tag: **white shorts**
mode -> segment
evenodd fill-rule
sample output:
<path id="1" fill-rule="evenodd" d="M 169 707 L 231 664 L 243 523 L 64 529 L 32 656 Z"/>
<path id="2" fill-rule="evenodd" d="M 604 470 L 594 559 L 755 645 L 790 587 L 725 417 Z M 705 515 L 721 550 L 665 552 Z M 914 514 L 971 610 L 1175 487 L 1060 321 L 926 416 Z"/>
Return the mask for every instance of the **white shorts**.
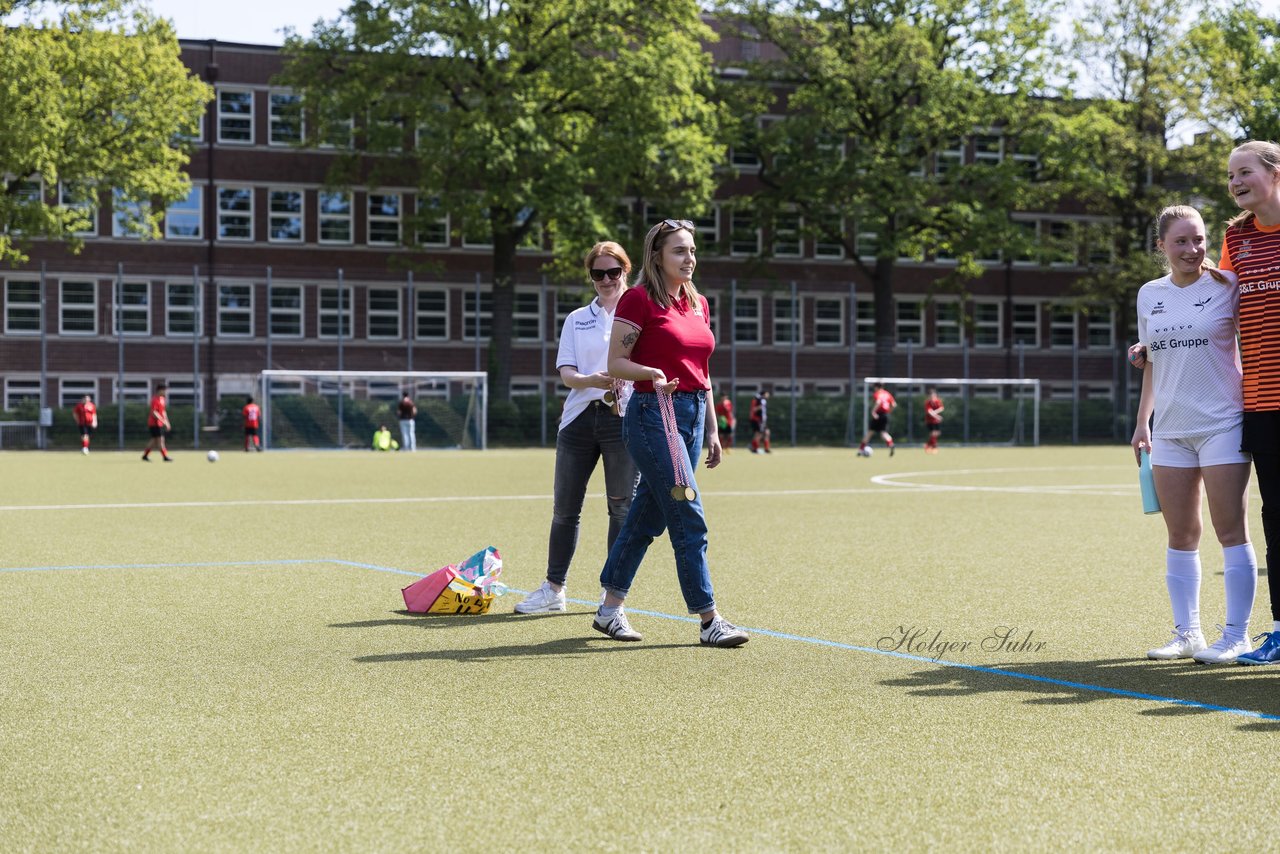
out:
<path id="1" fill-rule="evenodd" d="M 1241 451 L 1242 428 L 1238 425 L 1228 430 L 1206 436 L 1182 438 L 1152 438 L 1151 461 L 1153 465 L 1182 468 L 1198 468 L 1228 464 L 1250 464 L 1252 456 Z"/>

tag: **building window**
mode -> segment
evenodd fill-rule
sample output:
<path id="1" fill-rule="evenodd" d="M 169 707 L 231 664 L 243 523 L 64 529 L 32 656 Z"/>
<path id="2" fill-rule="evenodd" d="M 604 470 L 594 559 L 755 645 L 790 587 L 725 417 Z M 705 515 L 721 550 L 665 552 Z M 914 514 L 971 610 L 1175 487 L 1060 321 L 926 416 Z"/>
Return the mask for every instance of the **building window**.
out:
<path id="1" fill-rule="evenodd" d="M 874 304 L 871 300 L 858 299 L 856 305 L 855 329 L 856 337 L 856 344 L 863 345 L 875 345 L 876 327 Z"/>
<path id="2" fill-rule="evenodd" d="M 909 344 L 919 345 L 923 343 L 923 307 L 918 301 L 897 300 L 895 304 L 896 314 L 896 342 L 901 345 Z"/>
<path id="3" fill-rule="evenodd" d="M 392 288 L 369 288 L 367 292 L 367 338 L 372 339 L 399 339 L 401 334 L 400 322 L 401 316 L 401 290 Z"/>
<path id="4" fill-rule="evenodd" d="M 1003 158 L 1003 135 L 996 133 L 980 133 L 973 137 L 975 163 L 982 165 L 994 165 L 1000 163 Z"/>
<path id="5" fill-rule="evenodd" d="M 71 408 L 78 404 L 86 395 L 90 395 L 96 402 L 98 393 L 97 381 L 93 379 L 62 378 L 59 382 L 59 408 Z"/>
<path id="6" fill-rule="evenodd" d="M 1049 221 L 1048 226 L 1048 237 L 1043 248 L 1045 259 L 1048 263 L 1054 266 L 1073 266 L 1078 264 L 1079 254 L 1079 237 L 1078 230 L 1073 223 L 1065 221 Z"/>
<path id="7" fill-rule="evenodd" d="M 18 281 L 10 280 L 5 282 L 5 332 L 19 334 L 38 334 L 42 327 L 42 310 L 40 294 L 40 283 L 36 281 Z"/>
<path id="8" fill-rule="evenodd" d="M 97 206 L 97 192 L 94 188 L 74 183 L 59 182 L 59 205 L 69 210 L 73 210 L 80 214 L 84 219 L 83 227 L 74 231 L 75 235 L 82 237 L 91 237 L 97 234 L 96 214 Z"/>
<path id="9" fill-rule="evenodd" d="M 351 149 L 354 135 L 354 119 L 351 115 L 341 116 L 328 111 L 323 116 L 321 120 L 321 148 Z"/>
<path id="10" fill-rule="evenodd" d="M 203 239 L 202 223 L 203 219 L 202 188 L 193 185 L 185 199 L 170 204 L 165 213 L 165 235 L 166 239 L 191 240 Z"/>
<path id="11" fill-rule="evenodd" d="M 819 222 L 814 245 L 814 257 L 827 260 L 843 259 L 845 255 L 843 236 L 845 232 L 843 218 L 837 215 L 828 215 Z"/>
<path id="12" fill-rule="evenodd" d="M 1002 346 L 1002 308 L 1000 303 L 994 302 L 976 302 L 974 306 L 974 323 L 973 338 L 975 346 L 981 348 L 996 348 Z"/>
<path id="13" fill-rule="evenodd" d="M 295 145 L 301 142 L 304 134 L 303 116 L 300 95 L 284 92 L 271 92 L 269 96 L 269 145 Z"/>
<path id="14" fill-rule="evenodd" d="M 937 153 L 935 157 L 935 174 L 940 177 L 952 171 L 964 164 L 965 159 L 964 140 L 960 138 L 953 138 L 944 142 L 943 146 Z"/>
<path id="15" fill-rule="evenodd" d="M 120 189 L 116 188 L 113 192 L 112 199 L 112 236 L 120 238 L 138 238 L 148 229 L 147 216 L 149 212 L 149 205 L 141 202 L 127 200 Z"/>
<path id="16" fill-rule="evenodd" d="M 836 298 L 814 298 L 813 303 L 814 311 L 813 330 L 815 346 L 844 346 L 845 321 L 844 314 L 845 300 Z"/>
<path id="17" fill-rule="evenodd" d="M 183 335 L 190 336 L 195 330 L 196 288 L 192 283 L 168 283 L 166 287 L 166 335 L 173 336 Z"/>
<path id="18" fill-rule="evenodd" d="M 1039 348 L 1039 303 L 1014 303 L 1013 308 L 1012 326 L 1013 344 L 1031 348 Z"/>
<path id="19" fill-rule="evenodd" d="M 801 236 L 802 220 L 800 215 L 795 212 L 780 212 L 775 216 L 774 225 L 772 252 L 775 257 L 801 257 L 803 253 L 803 246 Z"/>
<path id="20" fill-rule="evenodd" d="M 935 303 L 935 342 L 938 347 L 959 347 L 962 343 L 961 322 L 961 307 L 959 302 L 953 301 Z"/>
<path id="21" fill-rule="evenodd" d="M 119 287 L 120 300 L 112 316 L 118 319 L 118 330 L 127 335 L 150 335 L 150 310 L 149 299 L 150 285 L 146 282 L 122 282 Z"/>
<path id="22" fill-rule="evenodd" d="M 117 386 L 114 390 L 115 402 L 136 403 L 147 404 L 151 398 L 150 382 L 146 380 L 130 380 L 126 379 L 122 386 Z"/>
<path id="23" fill-rule="evenodd" d="M 168 383 L 167 402 L 170 406 L 195 406 L 195 385 L 192 379 L 169 379 Z"/>
<path id="24" fill-rule="evenodd" d="M 691 221 L 695 223 L 695 248 L 705 255 L 720 254 L 719 223 L 719 214 L 720 210 L 718 206 L 713 206 L 709 214 L 705 216 L 693 217 Z"/>
<path id="25" fill-rule="evenodd" d="M 280 242 L 299 243 L 303 241 L 304 231 L 303 192 L 299 190 L 285 189 L 268 189 L 269 213 L 268 234 L 270 242 Z"/>
<path id="26" fill-rule="evenodd" d="M 775 296 L 773 300 L 773 344 L 778 345 L 803 344 L 801 326 L 801 319 L 799 315 L 799 299 L 792 300 L 791 295 L 785 296 Z"/>
<path id="27" fill-rule="evenodd" d="M 4 391 L 5 397 L 4 409 L 12 411 L 25 403 L 39 404 L 40 399 L 40 383 L 38 379 L 31 380 L 6 378 Z"/>
<path id="28" fill-rule="evenodd" d="M 253 190 L 248 187 L 222 187 L 217 189 L 218 211 L 218 226 L 217 235 L 219 239 L 230 240 L 252 240 L 253 204 Z"/>
<path id="29" fill-rule="evenodd" d="M 479 325 L 479 337 L 481 341 L 487 341 L 492 335 L 492 307 L 493 303 L 491 291 L 481 291 L 479 295 L 479 309 L 477 315 L 477 295 L 474 290 L 469 289 L 464 291 L 463 308 L 463 322 L 462 339 L 466 341 L 475 341 L 477 336 L 477 320 Z"/>
<path id="30" fill-rule="evenodd" d="M 1073 348 L 1076 343 L 1076 317 L 1073 309 L 1068 306 L 1053 306 L 1051 310 L 1050 325 L 1050 347 L 1055 348 Z"/>
<path id="31" fill-rule="evenodd" d="M 368 245 L 400 245 L 400 226 L 401 198 L 400 194 L 376 194 L 370 193 L 367 197 L 368 221 Z"/>
<path id="32" fill-rule="evenodd" d="M 351 197 L 349 193 L 320 191 L 317 196 L 319 235 L 319 243 L 327 243 L 348 244 L 352 243 L 352 212 Z"/>
<path id="33" fill-rule="evenodd" d="M 217 94 L 218 143 L 253 144 L 253 92 L 249 90 L 219 90 Z"/>
<path id="34" fill-rule="evenodd" d="M 570 313 L 586 304 L 587 296 L 582 293 L 571 291 L 560 291 L 555 294 L 554 332 L 557 341 L 561 340 L 564 323 Z"/>
<path id="35" fill-rule="evenodd" d="M 526 291 L 518 290 L 514 293 L 513 316 L 513 335 L 516 341 L 539 341 L 543 340 L 542 327 L 542 312 L 541 293 L 537 291 Z"/>
<path id="36" fill-rule="evenodd" d="M 429 246 L 447 247 L 450 242 L 449 215 L 441 209 L 439 199 L 424 199 L 419 197 L 417 201 L 417 242 L 422 245 Z"/>
<path id="37" fill-rule="evenodd" d="M 449 340 L 449 292 L 443 289 L 417 289 L 415 293 L 415 320 L 416 336 L 417 340 L 445 341 Z"/>
<path id="38" fill-rule="evenodd" d="M 879 229 L 871 220 L 865 220 L 859 219 L 857 223 L 857 231 L 855 237 L 856 250 L 859 256 L 866 259 L 874 258 L 879 249 Z"/>
<path id="39" fill-rule="evenodd" d="M 737 209 L 730 212 L 730 254 L 734 256 L 756 255 L 760 253 L 762 243 L 761 234 L 753 211 Z"/>
<path id="40" fill-rule="evenodd" d="M 269 299 L 269 326 L 270 334 L 275 337 L 298 338 L 303 337 L 303 288 L 298 285 L 274 285 L 270 288 Z"/>
<path id="41" fill-rule="evenodd" d="M 1087 316 L 1087 346 L 1091 348 L 1108 349 L 1114 347 L 1114 333 L 1113 310 L 1110 306 L 1101 306 L 1095 305 L 1090 307 Z"/>
<path id="42" fill-rule="evenodd" d="M 97 333 L 97 321 L 96 284 L 92 282 L 61 282 L 60 287 L 60 332 L 64 334 L 83 335 L 92 335 Z"/>
<path id="43" fill-rule="evenodd" d="M 320 287 L 318 309 L 319 333 L 321 338 L 339 338 L 350 339 L 352 335 L 352 295 L 350 286 L 343 286 L 341 293 L 341 306 L 339 306 L 339 290 L 337 286 Z"/>
<path id="44" fill-rule="evenodd" d="M 218 336 L 243 337 L 251 336 L 253 331 L 253 305 L 251 285 L 219 285 L 218 316 Z"/>
<path id="45" fill-rule="evenodd" d="M 1023 265 L 1037 264 L 1039 248 L 1039 226 L 1037 221 L 1031 220 L 1013 220 L 1011 224 L 1015 233 L 1015 239 L 1013 240 L 1012 259 L 1015 264 Z"/>
<path id="46" fill-rule="evenodd" d="M 733 340 L 740 344 L 761 344 L 761 301 L 759 297 L 753 296 L 745 296 L 738 294 L 734 306 Z"/>
<path id="47" fill-rule="evenodd" d="M 720 299 L 717 294 L 702 293 L 702 296 L 706 298 L 708 305 L 708 310 L 710 325 L 713 336 L 716 340 L 720 340 L 721 336 L 720 332 L 721 324 L 721 313 L 719 309 Z"/>

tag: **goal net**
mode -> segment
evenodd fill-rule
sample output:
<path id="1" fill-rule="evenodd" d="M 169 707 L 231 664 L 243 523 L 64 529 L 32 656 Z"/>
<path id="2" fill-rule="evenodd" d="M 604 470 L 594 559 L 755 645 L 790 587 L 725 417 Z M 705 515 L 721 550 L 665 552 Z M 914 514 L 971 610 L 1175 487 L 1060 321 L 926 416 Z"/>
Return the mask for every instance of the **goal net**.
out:
<path id="1" fill-rule="evenodd" d="M 898 404 L 888 424 L 896 442 L 911 443 L 924 440 L 929 435 L 924 423 L 924 400 L 930 388 L 935 388 L 943 403 L 942 443 L 954 445 L 1039 445 L 1041 389 L 1039 379 L 977 379 L 913 377 L 867 377 L 863 379 L 861 432 L 857 440 L 868 430 L 873 385 L 881 382 L 894 396 Z"/>
<path id="2" fill-rule="evenodd" d="M 416 403 L 416 441 L 418 448 L 454 448 L 483 450 L 486 446 L 487 420 L 487 374 L 483 372 L 394 372 L 266 370 L 259 375 L 263 447 L 279 449 L 371 448 L 374 431 L 384 424 L 398 443 L 400 438 L 397 405 L 406 392 Z"/>

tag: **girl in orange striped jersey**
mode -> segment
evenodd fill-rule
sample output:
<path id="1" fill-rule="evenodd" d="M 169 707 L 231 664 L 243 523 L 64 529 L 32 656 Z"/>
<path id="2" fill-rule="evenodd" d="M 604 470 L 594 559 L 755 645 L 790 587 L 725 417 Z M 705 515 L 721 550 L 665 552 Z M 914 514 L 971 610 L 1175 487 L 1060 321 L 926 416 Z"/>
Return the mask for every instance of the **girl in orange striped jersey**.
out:
<path id="1" fill-rule="evenodd" d="M 1239 318 L 1243 377 L 1243 429 L 1242 450 L 1252 454 L 1263 504 L 1262 513 L 1268 568 L 1278 571 L 1270 575 L 1268 584 L 1274 629 L 1258 649 L 1238 656 L 1237 663 L 1254 665 L 1280 663 L 1280 442 L 1280 147 L 1273 142 L 1249 141 L 1237 146 L 1229 156 L 1227 173 L 1229 193 L 1243 212 L 1231 220 L 1224 236 L 1220 267 L 1236 274 L 1239 280 Z"/>

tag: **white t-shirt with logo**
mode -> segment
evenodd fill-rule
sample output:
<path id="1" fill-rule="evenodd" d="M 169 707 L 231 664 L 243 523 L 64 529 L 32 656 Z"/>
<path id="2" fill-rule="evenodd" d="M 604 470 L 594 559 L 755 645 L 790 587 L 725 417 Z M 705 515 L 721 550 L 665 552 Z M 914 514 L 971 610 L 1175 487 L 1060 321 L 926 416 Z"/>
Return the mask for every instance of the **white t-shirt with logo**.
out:
<path id="1" fill-rule="evenodd" d="M 1242 422 L 1243 401 L 1240 358 L 1237 343 L 1239 293 L 1234 274 L 1222 271 L 1230 284 L 1219 282 L 1206 271 L 1195 283 L 1179 288 L 1168 275 L 1143 285 L 1136 300 L 1139 340 L 1146 344 L 1154 381 L 1154 438 L 1170 439 L 1206 436 L 1234 428 Z"/>
<path id="2" fill-rule="evenodd" d="M 614 314 L 601 307 L 598 299 L 593 299 L 589 304 L 573 311 L 567 317 L 563 325 L 556 362 L 557 370 L 566 366 L 574 367 L 580 374 L 591 374 L 607 370 L 608 350 Z M 604 389 L 595 388 L 575 389 L 571 388 L 564 404 L 559 429 L 563 429 L 585 411 L 592 401 L 602 399 L 605 393 Z"/>

